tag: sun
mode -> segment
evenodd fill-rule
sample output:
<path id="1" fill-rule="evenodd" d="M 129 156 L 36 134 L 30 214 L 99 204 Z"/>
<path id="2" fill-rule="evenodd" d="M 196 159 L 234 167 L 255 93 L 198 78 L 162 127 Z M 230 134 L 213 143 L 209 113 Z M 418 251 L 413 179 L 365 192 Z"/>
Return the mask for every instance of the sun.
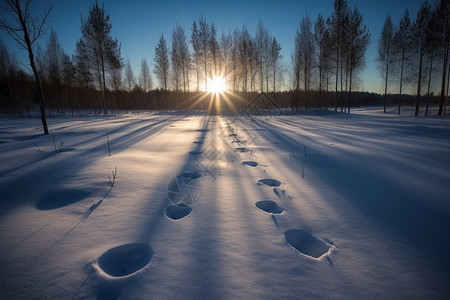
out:
<path id="1" fill-rule="evenodd" d="M 216 94 L 225 92 L 226 90 L 226 82 L 225 78 L 221 77 L 222 76 L 218 76 L 211 79 L 208 78 L 207 90 L 212 93 L 216 93 Z"/>

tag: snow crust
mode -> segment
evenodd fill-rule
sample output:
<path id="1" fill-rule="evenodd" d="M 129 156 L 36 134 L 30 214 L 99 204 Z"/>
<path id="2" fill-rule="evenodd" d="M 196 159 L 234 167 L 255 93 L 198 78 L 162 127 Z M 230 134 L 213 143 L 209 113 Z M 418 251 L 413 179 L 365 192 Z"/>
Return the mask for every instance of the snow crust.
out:
<path id="1" fill-rule="evenodd" d="M 213 299 L 297 299 L 301 298 L 376 299 L 383 298 L 450 299 L 450 259 L 448 253 L 450 242 L 450 120 L 446 118 L 415 118 L 358 109 L 352 114 L 329 113 L 275 116 L 208 116 L 202 113 L 187 112 L 80 117 L 60 117 L 48 120 L 52 135 L 42 135 L 38 119 L 12 119 L 0 115 L 0 294 L 3 299 Z M 112 155 L 108 155 L 107 135 Z"/>

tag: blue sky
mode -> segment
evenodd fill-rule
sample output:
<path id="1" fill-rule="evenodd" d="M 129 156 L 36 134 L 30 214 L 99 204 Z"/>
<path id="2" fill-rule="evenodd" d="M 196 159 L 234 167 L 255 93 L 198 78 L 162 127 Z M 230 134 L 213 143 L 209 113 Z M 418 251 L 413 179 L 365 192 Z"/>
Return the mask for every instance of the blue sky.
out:
<path id="1" fill-rule="evenodd" d="M 125 59 L 130 59 L 135 75 L 139 72 L 141 58 L 145 56 L 152 67 L 155 44 L 163 33 L 170 46 L 170 39 L 173 30 L 177 23 L 184 28 L 189 40 L 193 21 L 203 15 L 208 22 L 214 22 L 219 36 L 223 32 L 232 31 L 245 25 L 253 36 L 257 24 L 260 19 L 281 44 L 284 63 L 289 66 L 294 44 L 295 34 L 302 18 L 307 15 L 314 21 L 321 12 L 326 18 L 333 12 L 333 0 L 321 0 L 309 1 L 305 0 L 251 1 L 241 0 L 213 1 L 144 1 L 132 0 L 124 1 L 104 0 L 105 9 L 111 16 L 113 38 L 117 38 L 122 45 L 122 54 Z M 377 42 L 386 16 L 389 12 L 396 24 L 408 7 L 412 20 L 423 2 L 422 0 L 402 0 L 398 1 L 388 0 L 369 1 L 347 0 L 350 7 L 357 6 L 371 34 L 371 42 L 366 57 L 367 66 L 361 74 L 362 81 L 359 89 L 369 91 L 382 92 L 382 81 L 375 64 Z M 90 5 L 96 0 L 78 0 L 74 1 L 66 0 L 35 0 L 33 7 L 33 14 L 41 14 L 44 8 L 53 3 L 53 10 L 49 18 L 49 28 L 54 28 L 57 33 L 59 41 L 66 52 L 71 55 L 75 48 L 76 40 L 81 36 L 80 29 L 80 16 L 87 17 Z M 15 51 L 18 59 L 28 66 L 27 57 L 25 51 L 18 48 L 4 32 L 0 32 L 0 37 L 11 51 Z M 39 41 L 44 48 L 49 35 L 47 34 Z M 436 1 L 430 0 L 432 4 Z"/>

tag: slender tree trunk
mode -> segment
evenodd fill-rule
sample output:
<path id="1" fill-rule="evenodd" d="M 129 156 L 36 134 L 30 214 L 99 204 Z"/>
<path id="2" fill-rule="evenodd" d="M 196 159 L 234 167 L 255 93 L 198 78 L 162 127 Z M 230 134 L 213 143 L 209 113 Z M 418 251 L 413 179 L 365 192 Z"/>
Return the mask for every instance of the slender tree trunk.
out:
<path id="1" fill-rule="evenodd" d="M 398 105 L 398 110 L 397 114 L 400 115 L 401 106 L 402 98 L 402 93 L 403 79 L 404 61 L 404 51 L 402 52 L 401 65 L 400 82 L 399 98 Z"/>
<path id="2" fill-rule="evenodd" d="M 335 112 L 337 112 L 337 106 L 338 92 L 339 72 L 339 50 L 337 46 L 336 57 L 336 64 L 335 87 Z"/>
<path id="3" fill-rule="evenodd" d="M 425 116 L 428 116 L 429 109 L 430 91 L 431 82 L 432 72 L 433 63 L 434 51 L 432 50 L 430 58 L 430 66 L 428 82 L 427 93 L 426 108 L 425 112 Z"/>
<path id="4" fill-rule="evenodd" d="M 385 83 L 384 101 L 384 113 L 386 113 L 387 101 L 387 90 L 388 82 L 389 64 L 389 55 L 387 55 L 386 62 L 386 66 Z"/>
<path id="5" fill-rule="evenodd" d="M 108 114 L 107 108 L 106 105 L 106 86 L 105 71 L 105 67 L 104 54 L 102 48 L 100 53 L 101 55 L 102 79 L 102 89 L 103 107 L 103 111 L 105 115 Z"/>
<path id="6" fill-rule="evenodd" d="M 341 57 L 340 70 L 340 96 L 341 112 L 343 112 L 343 91 L 344 93 L 343 86 L 343 57 Z"/>
<path id="7" fill-rule="evenodd" d="M 448 103 L 449 97 L 449 93 L 450 77 L 450 67 L 448 68 L 447 81 L 447 85 L 446 98 L 444 106 L 444 112 L 443 110 L 444 115 L 446 114 L 446 110 Z"/>
<path id="8" fill-rule="evenodd" d="M 447 69 L 448 67 L 450 70 L 449 63 L 449 59 L 450 37 L 450 29 L 448 24 L 446 28 L 444 44 L 443 63 L 442 79 L 441 86 L 441 93 L 439 107 L 439 116 L 442 116 L 443 111 L 443 107 L 445 100 L 445 83 L 446 79 Z M 448 93 L 448 79 L 447 81 L 447 95 Z M 448 15 L 447 18 L 447 22 L 449 22 L 448 19 Z"/>
<path id="9" fill-rule="evenodd" d="M 319 66 L 319 110 L 321 110 L 322 102 L 322 64 L 320 61 Z"/>
<path id="10" fill-rule="evenodd" d="M 197 86 L 197 91 L 201 90 L 199 88 L 200 77 L 199 79 L 200 73 L 200 69 L 198 56 L 196 56 L 196 67 L 197 65 L 196 70 Z"/>
<path id="11" fill-rule="evenodd" d="M 304 104 L 305 112 L 307 109 L 307 79 L 308 81 L 307 77 L 307 73 L 306 60 L 305 58 L 304 71 Z"/>
<path id="12" fill-rule="evenodd" d="M 21 10 L 19 11 L 18 16 L 24 33 L 24 37 L 26 44 L 30 62 L 35 79 L 37 99 L 39 103 L 41 120 L 43 126 L 44 134 L 48 134 L 49 132 L 47 123 L 46 119 L 45 104 L 42 86 L 41 83 L 40 76 L 34 61 L 34 57 L 32 49 L 32 45 L 28 33 L 28 29 L 26 24 L 23 18 Z"/>
<path id="13" fill-rule="evenodd" d="M 205 51 L 204 62 L 205 76 L 204 81 L 205 79 L 205 91 L 207 91 L 207 55 Z"/>
<path id="14" fill-rule="evenodd" d="M 418 77 L 417 94 L 415 112 L 415 116 L 418 116 L 419 114 L 420 102 L 421 90 L 422 72 L 423 53 L 423 49 L 421 47 L 420 51 L 419 60 L 419 70 Z"/>
<path id="15" fill-rule="evenodd" d="M 353 76 L 352 68 L 353 68 L 351 65 L 350 69 L 349 88 L 348 105 L 348 114 L 350 114 L 351 101 L 352 85 L 352 74 Z"/>

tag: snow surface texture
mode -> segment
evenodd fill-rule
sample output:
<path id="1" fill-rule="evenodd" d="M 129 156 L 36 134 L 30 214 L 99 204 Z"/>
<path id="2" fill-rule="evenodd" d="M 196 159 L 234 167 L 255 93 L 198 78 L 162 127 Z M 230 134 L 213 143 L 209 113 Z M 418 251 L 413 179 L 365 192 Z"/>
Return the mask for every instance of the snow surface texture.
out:
<path id="1" fill-rule="evenodd" d="M 48 120 L 52 135 L 43 136 L 37 119 L 0 119 L 0 294 L 3 299 L 76 299 L 83 298 L 116 299 L 272 299 L 306 298 L 375 299 L 383 298 L 450 299 L 450 260 L 448 252 L 450 244 L 450 120 L 446 118 L 423 118 L 399 117 L 374 111 L 354 110 L 354 114 L 325 113 L 295 116 L 223 117 L 184 112 L 175 113 L 85 117 L 62 117 Z M 107 133 L 110 143 L 111 156 L 108 156 Z"/>

